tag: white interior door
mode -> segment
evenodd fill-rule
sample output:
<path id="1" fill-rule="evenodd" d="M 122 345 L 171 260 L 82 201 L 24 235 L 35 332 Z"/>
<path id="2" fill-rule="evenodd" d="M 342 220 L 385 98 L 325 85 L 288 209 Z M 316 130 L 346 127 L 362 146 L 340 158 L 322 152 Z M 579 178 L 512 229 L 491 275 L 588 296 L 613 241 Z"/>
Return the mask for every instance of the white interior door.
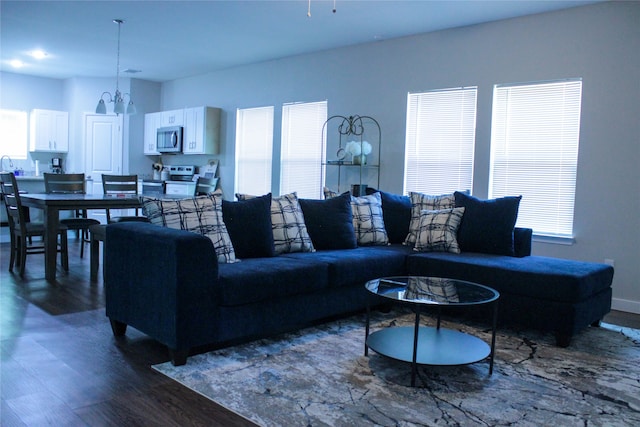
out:
<path id="1" fill-rule="evenodd" d="M 101 174 L 123 174 L 123 151 L 122 116 L 111 115 L 85 114 L 85 175 L 94 179 L 87 183 L 87 193 L 102 194 Z M 106 223 L 106 213 L 102 211 L 90 212 L 90 216 Z"/>

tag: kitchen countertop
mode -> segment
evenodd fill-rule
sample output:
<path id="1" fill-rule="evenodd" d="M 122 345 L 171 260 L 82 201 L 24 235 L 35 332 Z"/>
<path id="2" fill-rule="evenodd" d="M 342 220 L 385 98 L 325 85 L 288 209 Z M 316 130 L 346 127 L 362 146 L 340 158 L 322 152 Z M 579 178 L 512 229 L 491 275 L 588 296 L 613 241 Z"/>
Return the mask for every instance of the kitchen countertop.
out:
<path id="1" fill-rule="evenodd" d="M 21 175 L 19 176 L 15 176 L 16 180 L 19 181 L 44 181 L 44 176 L 42 175 L 37 176 L 31 175 Z M 86 177 L 87 182 L 92 180 L 92 178 L 90 177 Z"/>
<path id="2" fill-rule="evenodd" d="M 43 181 L 45 177 L 41 176 L 27 176 L 21 175 L 15 177 L 17 181 Z"/>

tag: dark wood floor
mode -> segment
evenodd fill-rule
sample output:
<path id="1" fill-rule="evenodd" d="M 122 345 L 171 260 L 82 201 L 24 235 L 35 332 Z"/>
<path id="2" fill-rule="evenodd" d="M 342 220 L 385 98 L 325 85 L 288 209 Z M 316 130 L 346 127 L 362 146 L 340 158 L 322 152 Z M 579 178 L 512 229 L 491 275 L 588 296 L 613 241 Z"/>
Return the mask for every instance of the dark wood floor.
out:
<path id="1" fill-rule="evenodd" d="M 43 255 L 28 256 L 24 280 L 8 271 L 9 247 L 7 243 L 0 243 L 0 391 L 1 397 L 0 422 L 2 426 L 200 426 L 252 426 L 255 425 L 151 369 L 151 365 L 169 360 L 166 348 L 129 327 L 125 340 L 115 340 L 104 312 L 104 291 L 101 279 L 96 283 L 90 283 L 88 254 L 80 260 L 78 241 L 70 240 L 70 270 L 67 274 L 59 268 L 58 281 L 52 284 L 45 281 Z"/>
<path id="2" fill-rule="evenodd" d="M 44 281 L 43 255 L 33 255 L 28 258 L 25 279 L 8 272 L 8 244 L 0 243 L 0 365 L 1 393 L 0 426 L 32 426 L 51 425 L 80 426 L 215 426 L 247 426 L 253 424 L 152 370 L 151 365 L 168 361 L 167 349 L 130 327 L 124 340 L 114 339 L 104 312 L 104 291 L 101 279 L 96 283 L 89 283 L 89 255 L 80 260 L 78 241 L 70 240 L 70 273 L 64 273 L 60 268 L 56 284 Z M 612 311 L 605 321 L 625 326 L 640 328 L 640 315 Z"/>

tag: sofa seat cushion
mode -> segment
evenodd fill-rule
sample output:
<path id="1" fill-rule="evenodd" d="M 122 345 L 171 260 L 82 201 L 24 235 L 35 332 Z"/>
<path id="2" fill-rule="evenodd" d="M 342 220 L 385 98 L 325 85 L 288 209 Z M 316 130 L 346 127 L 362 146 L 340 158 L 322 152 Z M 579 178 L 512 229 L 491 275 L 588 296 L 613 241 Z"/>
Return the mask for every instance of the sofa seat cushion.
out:
<path id="1" fill-rule="evenodd" d="M 407 267 L 409 274 L 445 277 L 467 280 L 492 287 L 500 292 L 554 301 L 573 303 L 585 300 L 611 286 L 613 275 L 613 268 L 604 264 L 537 256 L 529 256 L 520 258 L 471 252 L 464 252 L 457 254 L 432 252 L 411 255 L 407 260 Z"/>
<path id="2" fill-rule="evenodd" d="M 236 306 L 271 300 L 292 295 L 309 293 L 328 287 L 328 268 L 326 264 L 309 262 L 304 263 L 294 259 L 280 256 L 276 257 L 256 258 L 245 259 L 238 263 L 232 264 L 219 264 L 220 306 Z"/>
<path id="3" fill-rule="evenodd" d="M 412 249 L 402 245 L 392 245 L 390 246 L 379 246 L 361 247 L 349 250 L 323 250 L 310 254 L 287 254 L 282 257 L 290 257 L 304 262 L 321 263 L 327 266 L 329 286 L 334 287 L 350 286 L 355 283 L 364 285 L 366 281 L 381 277 L 405 274 L 405 261 L 408 254 L 412 253 Z"/>

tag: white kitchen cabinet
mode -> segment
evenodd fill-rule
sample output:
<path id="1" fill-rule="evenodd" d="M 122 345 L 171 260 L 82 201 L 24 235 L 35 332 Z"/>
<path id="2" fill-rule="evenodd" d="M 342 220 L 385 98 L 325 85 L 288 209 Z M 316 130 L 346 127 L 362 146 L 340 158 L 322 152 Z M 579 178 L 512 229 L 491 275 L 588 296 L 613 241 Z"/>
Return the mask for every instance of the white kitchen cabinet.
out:
<path id="1" fill-rule="evenodd" d="M 157 139 L 157 129 L 161 127 L 162 117 L 162 112 L 158 112 L 154 113 L 149 113 L 145 114 L 144 133 L 144 155 L 157 155 L 161 154 L 157 151 L 156 143 Z"/>
<path id="2" fill-rule="evenodd" d="M 30 152 L 47 152 L 64 153 L 68 152 L 69 146 L 69 117 L 68 112 L 51 110 L 34 109 L 31 113 L 30 118 Z"/>
<path id="3" fill-rule="evenodd" d="M 180 126 L 184 126 L 184 109 L 175 110 L 163 111 L 161 114 L 161 127 Z"/>
<path id="4" fill-rule="evenodd" d="M 184 126 L 183 149 L 183 154 L 219 154 L 220 124 L 221 111 L 219 108 L 207 107 L 195 107 L 184 109 Z"/>

